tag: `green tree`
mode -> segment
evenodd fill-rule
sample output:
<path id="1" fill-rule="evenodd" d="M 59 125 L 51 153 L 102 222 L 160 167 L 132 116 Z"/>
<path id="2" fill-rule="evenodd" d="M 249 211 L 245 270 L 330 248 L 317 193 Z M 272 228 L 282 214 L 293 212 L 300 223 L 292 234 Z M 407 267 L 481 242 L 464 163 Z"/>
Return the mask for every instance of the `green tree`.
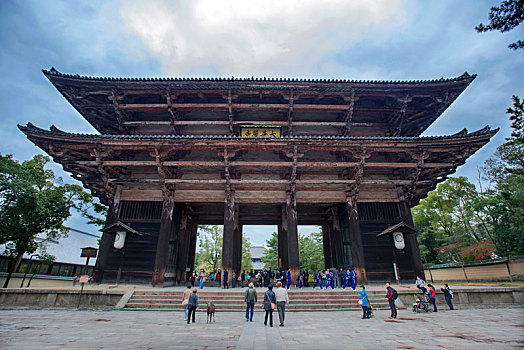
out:
<path id="1" fill-rule="evenodd" d="M 321 233 L 316 232 L 309 235 L 298 235 L 299 251 L 299 262 L 301 270 L 308 270 L 309 272 L 316 271 L 319 269 L 323 269 L 324 265 L 323 246 Z M 277 233 L 274 232 L 266 242 L 266 249 L 262 259 L 266 268 L 271 267 L 273 271 L 278 269 L 278 238 Z"/>
<path id="2" fill-rule="evenodd" d="M 222 226 L 214 225 L 204 225 L 199 227 L 199 247 L 196 258 L 196 264 L 198 269 L 202 268 L 215 274 L 218 269 L 220 260 L 220 255 L 222 251 L 223 239 L 223 231 Z"/>
<path id="3" fill-rule="evenodd" d="M 505 0 L 498 6 L 491 7 L 488 15 L 489 23 L 488 25 L 480 24 L 474 28 L 479 32 L 485 32 L 495 30 L 497 30 L 503 33 L 510 31 L 519 26 L 524 19 L 524 0 Z M 515 50 L 524 48 L 524 41 L 520 40 L 507 46 L 511 49 Z"/>
<path id="4" fill-rule="evenodd" d="M 264 254 L 261 259 L 265 264 L 265 268 L 271 267 L 273 271 L 277 271 L 279 267 L 278 260 L 278 236 L 276 232 L 273 232 L 270 238 L 266 241 L 266 245 L 265 249 Z"/>
<path id="5" fill-rule="evenodd" d="M 207 271 L 216 272 L 220 266 L 221 256 L 223 244 L 223 226 L 213 225 L 203 225 L 199 227 L 199 248 L 196 257 L 196 266 L 198 269 L 203 268 Z M 250 248 L 252 247 L 248 237 L 243 236 L 242 241 L 242 269 L 252 269 L 251 254 Z"/>
<path id="6" fill-rule="evenodd" d="M 93 197 L 89 194 L 83 191 L 81 187 L 76 185 L 61 185 L 62 180 L 56 177 L 52 171 L 44 168 L 50 159 L 41 155 L 37 155 L 21 164 L 10 156 L 0 156 L 0 244 L 5 245 L 5 252 L 10 258 L 10 269 L 3 287 L 7 287 L 13 271 L 17 268 L 25 254 L 32 254 L 38 250 L 40 254 L 45 256 L 46 243 L 51 240 L 56 240 L 67 235 L 67 230 L 62 224 L 71 215 L 69 210 L 74 209 L 78 211 L 92 223 L 102 222 L 93 214 L 93 211 L 103 212 L 105 208 L 100 205 L 95 205 Z"/>
<path id="7" fill-rule="evenodd" d="M 498 254 L 504 256 L 524 254 L 524 103 L 517 96 L 513 96 L 513 106 L 506 111 L 510 116 L 512 132 L 506 142 L 497 148 L 497 152 L 486 162 L 483 168 L 485 179 L 489 181 L 490 186 L 476 204 L 477 209 L 483 211 L 487 226 L 491 228 L 493 232 L 492 239 Z"/>

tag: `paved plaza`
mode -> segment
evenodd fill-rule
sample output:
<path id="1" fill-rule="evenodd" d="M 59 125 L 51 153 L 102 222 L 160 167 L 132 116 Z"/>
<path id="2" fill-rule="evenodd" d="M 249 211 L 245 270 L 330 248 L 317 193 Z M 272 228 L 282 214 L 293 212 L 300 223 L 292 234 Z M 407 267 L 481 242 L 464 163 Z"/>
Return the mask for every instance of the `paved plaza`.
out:
<path id="1" fill-rule="evenodd" d="M 388 311 L 382 310 L 375 311 L 375 319 L 361 321 L 359 312 L 345 312 L 287 313 L 286 326 L 269 328 L 263 325 L 263 312 L 255 312 L 254 323 L 246 323 L 241 313 L 220 313 L 216 315 L 216 323 L 206 324 L 205 313 L 197 313 L 197 323 L 188 325 L 183 320 L 183 314 L 170 312 L 117 311 L 28 309 L 0 310 L 0 348 L 5 349 L 226 349 L 423 349 L 507 349 L 524 348 L 524 308 L 506 308 L 502 309 L 470 309 L 451 311 L 443 310 L 436 314 L 417 314 L 404 310 L 399 311 L 399 319 L 393 321 L 387 320 Z"/>

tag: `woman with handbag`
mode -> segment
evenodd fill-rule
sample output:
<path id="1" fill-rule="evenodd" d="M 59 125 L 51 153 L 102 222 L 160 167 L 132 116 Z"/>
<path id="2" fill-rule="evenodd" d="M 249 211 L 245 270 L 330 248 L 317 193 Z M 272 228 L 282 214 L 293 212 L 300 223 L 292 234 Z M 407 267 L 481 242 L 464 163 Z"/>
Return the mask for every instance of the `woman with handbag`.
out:
<path id="1" fill-rule="evenodd" d="M 267 326 L 268 317 L 269 315 L 270 327 L 273 327 L 273 311 L 277 308 L 276 304 L 276 300 L 275 293 L 272 291 L 273 287 L 270 283 L 268 286 L 268 290 L 266 292 L 264 296 L 264 302 L 265 318 L 264 325 Z"/>

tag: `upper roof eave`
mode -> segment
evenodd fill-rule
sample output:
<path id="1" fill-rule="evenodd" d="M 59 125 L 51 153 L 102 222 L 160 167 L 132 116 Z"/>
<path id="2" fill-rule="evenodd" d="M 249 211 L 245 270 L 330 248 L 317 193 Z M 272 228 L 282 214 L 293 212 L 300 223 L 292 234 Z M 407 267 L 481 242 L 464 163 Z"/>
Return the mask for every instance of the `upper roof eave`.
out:
<path id="1" fill-rule="evenodd" d="M 149 83 L 176 82 L 218 82 L 261 83 L 279 84 L 284 83 L 288 84 L 299 83 L 328 84 L 336 84 L 367 85 L 373 86 L 376 85 L 407 85 L 411 86 L 416 85 L 443 84 L 455 82 L 467 82 L 468 85 L 476 78 L 477 74 L 470 74 L 466 72 L 461 75 L 456 77 L 425 80 L 361 80 L 339 79 L 316 79 L 294 78 L 269 78 L 265 77 L 261 78 L 246 78 L 232 77 L 228 78 L 222 77 L 142 77 L 102 77 L 63 73 L 52 67 L 50 70 L 42 69 L 43 74 L 50 80 L 54 77 L 58 77 L 82 81 L 105 82 L 145 82 Z"/>

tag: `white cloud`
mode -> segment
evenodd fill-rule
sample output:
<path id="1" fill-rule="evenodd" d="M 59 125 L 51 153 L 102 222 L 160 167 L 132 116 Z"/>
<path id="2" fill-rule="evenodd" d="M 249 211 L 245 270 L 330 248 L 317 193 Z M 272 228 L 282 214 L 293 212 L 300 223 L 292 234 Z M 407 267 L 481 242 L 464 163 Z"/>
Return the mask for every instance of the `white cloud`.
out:
<path id="1" fill-rule="evenodd" d="M 402 25 L 404 18 L 401 0 L 353 1 L 338 1 L 334 0 L 318 1 L 300 0 L 234 1 L 198 0 L 187 2 L 179 1 L 175 2 L 135 0 L 123 2 L 121 14 L 125 27 L 140 39 L 145 47 L 162 62 L 163 73 L 169 75 L 204 74 L 228 76 L 273 75 L 296 75 L 317 76 L 322 71 L 321 58 L 364 39 L 379 41 L 391 33 L 390 27 Z"/>

